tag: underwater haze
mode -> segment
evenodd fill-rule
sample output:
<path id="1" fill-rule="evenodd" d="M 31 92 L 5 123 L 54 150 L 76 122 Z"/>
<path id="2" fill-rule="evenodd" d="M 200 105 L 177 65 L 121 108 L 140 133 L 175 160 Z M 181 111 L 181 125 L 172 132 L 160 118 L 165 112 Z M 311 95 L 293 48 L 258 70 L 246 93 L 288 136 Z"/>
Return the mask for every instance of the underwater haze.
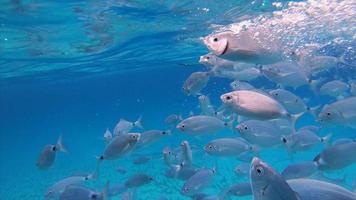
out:
<path id="1" fill-rule="evenodd" d="M 81 200 L 135 199 L 140 200 L 223 200 L 227 199 L 266 200 L 356 200 L 356 3 L 352 0 L 307 0 L 303 1 L 243 0 L 196 0 L 149 0 L 55 1 L 1 0 L 0 8 L 0 200 L 40 200 L 44 199 Z M 319 182 L 310 185 L 311 179 Z"/>

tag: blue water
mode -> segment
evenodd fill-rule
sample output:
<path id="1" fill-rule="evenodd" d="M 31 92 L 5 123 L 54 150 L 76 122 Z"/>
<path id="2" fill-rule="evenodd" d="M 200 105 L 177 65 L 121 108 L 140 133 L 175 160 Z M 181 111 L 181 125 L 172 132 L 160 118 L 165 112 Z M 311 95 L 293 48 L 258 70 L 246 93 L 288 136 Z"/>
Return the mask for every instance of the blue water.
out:
<path id="1" fill-rule="evenodd" d="M 139 116 L 143 116 L 143 125 L 146 130 L 167 128 L 164 121 L 167 116 L 175 113 L 187 117 L 191 111 L 199 113 L 197 97 L 185 95 L 182 91 L 183 82 L 193 72 L 206 70 L 198 62 L 199 56 L 209 52 L 198 39 L 212 32 L 212 24 L 227 25 L 241 18 L 249 18 L 281 9 L 272 6 L 272 1 L 226 1 L 217 3 L 213 1 L 133 1 L 58 1 L 54 2 L 40 1 L 0 1 L 0 3 L 0 199 L 17 200 L 21 199 L 34 200 L 44 199 L 46 189 L 57 181 L 74 174 L 92 172 L 97 162 L 95 156 L 100 155 L 106 145 L 101 138 L 107 128 L 113 129 L 120 117 L 134 122 Z M 111 184 L 123 183 L 129 177 L 138 172 L 145 172 L 154 176 L 156 181 L 137 189 L 137 199 L 157 199 L 164 196 L 170 199 L 190 199 L 178 193 L 184 181 L 169 179 L 164 176 L 165 166 L 160 154 L 164 146 L 178 147 L 182 140 L 188 140 L 193 147 L 194 165 L 201 167 L 216 167 L 218 171 L 211 186 L 204 191 L 209 194 L 217 194 L 224 188 L 234 183 L 248 180 L 234 174 L 233 169 L 240 161 L 233 158 L 217 158 L 206 155 L 201 148 L 213 137 L 195 138 L 175 130 L 172 135 L 147 148 L 136 151 L 120 159 L 102 163 L 99 181 L 87 183 L 87 187 L 100 191 L 109 179 Z M 263 150 L 260 156 L 278 170 L 293 162 L 312 159 L 324 147 L 321 145 L 309 151 L 296 154 L 293 161 L 288 160 L 288 153 L 280 148 Z M 35 162 L 44 145 L 55 143 L 61 133 L 69 153 L 58 153 L 54 165 L 48 170 L 44 171 L 37 169 Z M 220 104 L 219 95 L 230 91 L 230 79 L 212 78 L 203 93 L 208 95 L 217 108 Z M 348 175 L 342 186 L 352 190 L 356 165 L 327 174 L 331 177 L 338 178 Z M 355 137 L 355 130 L 345 127 L 332 127 L 321 130 L 321 136 L 333 131 L 335 137 Z M 153 159 L 146 165 L 133 165 L 132 160 L 139 155 L 152 155 Z M 306 115 L 297 123 L 298 127 L 316 123 L 311 115 Z M 267 79 L 262 78 L 252 82 L 258 86 L 274 86 Z M 311 93 L 304 88 L 300 88 L 295 92 L 302 97 L 309 97 Z M 317 105 L 333 101 L 327 98 L 310 100 Z M 129 171 L 125 174 L 120 174 L 115 170 L 119 165 Z M 237 134 L 227 130 L 219 136 L 234 136 Z M 208 13 L 202 8 L 209 8 Z M 252 199 L 248 197 L 239 199 Z"/>

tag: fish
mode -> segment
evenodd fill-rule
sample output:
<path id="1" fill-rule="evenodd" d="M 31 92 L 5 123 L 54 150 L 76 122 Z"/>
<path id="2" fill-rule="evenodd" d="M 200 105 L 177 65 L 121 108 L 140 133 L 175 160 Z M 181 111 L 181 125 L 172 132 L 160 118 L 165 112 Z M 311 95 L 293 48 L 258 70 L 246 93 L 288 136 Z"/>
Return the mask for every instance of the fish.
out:
<path id="1" fill-rule="evenodd" d="M 248 196 L 252 194 L 251 182 L 243 182 L 241 183 L 237 183 L 232 185 L 228 188 L 227 193 L 230 196 Z"/>
<path id="2" fill-rule="evenodd" d="M 204 146 L 204 151 L 210 155 L 215 156 L 232 156 L 236 157 L 240 155 L 241 154 L 249 152 L 257 152 L 257 148 L 255 146 L 251 145 L 247 142 L 246 141 L 239 138 L 218 138 L 220 139 L 215 139 L 211 141 Z"/>
<path id="3" fill-rule="evenodd" d="M 243 90 L 239 91 L 235 91 L 224 94 L 220 96 L 221 101 L 223 102 L 224 106 L 240 115 L 256 119 L 267 120 L 281 118 L 285 118 L 289 119 L 292 123 L 293 128 L 295 123 L 299 116 L 297 115 L 293 115 L 289 114 L 285 108 L 277 101 L 271 97 L 260 92 L 255 91 Z"/>
<path id="4" fill-rule="evenodd" d="M 143 173 L 137 173 L 130 177 L 129 178 L 124 184 L 126 188 L 134 188 L 142 186 L 148 184 L 154 180 L 155 179 L 151 176 L 147 174 Z"/>
<path id="5" fill-rule="evenodd" d="M 110 142 L 113 137 L 113 136 L 109 129 L 106 129 L 106 130 L 103 136 L 105 142 L 108 143 Z"/>
<path id="6" fill-rule="evenodd" d="M 305 151 L 309 150 L 315 146 L 319 144 L 328 144 L 332 135 L 333 134 L 329 134 L 323 137 L 319 137 L 315 132 L 305 129 L 303 130 L 299 130 L 295 133 L 286 136 L 282 136 L 281 139 L 286 148 L 287 148 L 288 152 L 292 153 L 300 151 Z"/>
<path id="7" fill-rule="evenodd" d="M 234 168 L 235 175 L 236 173 L 239 176 L 247 176 L 249 175 L 249 171 L 250 165 L 249 163 L 242 163 L 238 165 Z"/>
<path id="8" fill-rule="evenodd" d="M 197 116 L 192 116 L 181 121 L 176 127 L 176 128 L 182 132 L 193 135 L 206 134 L 212 134 L 217 133 L 227 128 L 231 127 L 232 122 L 225 122 L 213 116 L 199 115 L 195 115 Z"/>
<path id="9" fill-rule="evenodd" d="M 285 180 L 283 178 L 279 173 L 267 164 L 257 158 L 253 158 L 251 166 L 251 183 L 254 199 L 255 200 L 313 200 L 317 199 L 330 200 L 352 200 L 356 199 L 356 194 L 346 189 L 334 184 L 322 181 L 311 179 L 307 179 L 305 178 Z"/>
<path id="10" fill-rule="evenodd" d="M 106 146 L 102 155 L 97 157 L 98 160 L 113 160 L 117 159 L 122 156 L 134 149 L 135 145 L 139 140 L 140 138 L 140 134 L 138 133 L 128 133 L 118 136 L 117 136 Z"/>
<path id="11" fill-rule="evenodd" d="M 236 130 L 240 133 L 240 136 L 250 143 L 253 144 L 257 145 L 261 147 L 270 147 L 277 146 L 282 144 L 281 139 L 283 133 L 274 123 L 270 121 L 252 120 L 248 120 L 241 123 L 236 126 Z"/>
<path id="12" fill-rule="evenodd" d="M 318 169 L 317 164 L 313 161 L 305 161 L 301 162 L 293 163 L 287 166 L 281 173 L 281 174 L 285 180 L 290 179 L 304 178 L 309 177 L 316 173 L 317 173 Z"/>
<path id="13" fill-rule="evenodd" d="M 216 170 L 214 169 L 201 169 L 198 171 L 187 180 L 185 182 L 181 189 L 181 194 L 183 194 L 185 196 L 193 196 L 200 193 L 201 191 L 211 184 L 213 180 L 213 176 L 216 174 Z"/>
<path id="14" fill-rule="evenodd" d="M 60 195 L 68 186 L 73 185 L 81 185 L 85 182 L 89 180 L 94 179 L 94 176 L 87 175 L 89 176 L 71 176 L 63 179 L 57 182 L 47 189 L 46 193 L 45 194 L 45 199 L 51 199 L 55 198 L 55 199 L 59 198 Z"/>
<path id="15" fill-rule="evenodd" d="M 302 86 L 306 85 L 311 86 L 311 89 L 315 90 L 316 84 L 318 82 L 312 82 L 310 78 L 304 71 L 300 69 L 299 65 L 295 62 L 291 61 L 281 61 L 283 62 L 278 62 L 273 64 L 267 65 L 262 66 L 261 69 L 262 73 L 265 77 L 271 81 L 276 83 L 284 87 L 291 87 L 295 89 Z"/>
<path id="16" fill-rule="evenodd" d="M 236 91 L 239 90 L 256 90 L 256 88 L 249 83 L 244 81 L 236 80 L 230 83 L 230 85 L 231 89 Z"/>
<path id="17" fill-rule="evenodd" d="M 116 136 L 123 134 L 125 134 L 129 132 L 134 128 L 138 128 L 143 129 L 142 122 L 142 117 L 139 117 L 135 122 L 131 122 L 124 119 L 120 119 L 118 123 L 116 125 L 113 132 L 113 135 Z"/>
<path id="18" fill-rule="evenodd" d="M 108 199 L 108 191 L 109 185 L 108 182 L 102 192 L 97 192 L 82 186 L 70 186 L 66 187 L 66 188 L 63 193 L 62 192 L 58 200 L 104 200 Z"/>
<path id="19" fill-rule="evenodd" d="M 332 80 L 334 81 L 330 81 L 322 85 L 319 90 L 319 94 L 321 95 L 325 95 L 333 97 L 338 99 L 342 99 L 345 97 L 349 96 L 349 92 L 350 88 L 349 84 L 346 83 L 340 80 Z"/>
<path id="20" fill-rule="evenodd" d="M 250 174 L 251 184 L 253 195 L 253 200 L 306 200 L 304 199 L 299 199 L 298 195 L 284 179 L 279 173 L 272 168 L 266 163 L 259 159 L 260 158 L 254 157 L 251 163 Z"/>
<path id="21" fill-rule="evenodd" d="M 184 83 L 182 88 L 184 93 L 189 96 L 191 95 L 194 96 L 201 95 L 201 90 L 203 90 L 207 85 L 210 79 L 210 75 L 212 75 L 208 72 L 194 72 L 188 77 Z"/>
<path id="22" fill-rule="evenodd" d="M 356 97 L 350 97 L 343 99 L 324 106 L 318 116 L 317 120 L 323 124 L 331 124 L 348 126 L 352 128 L 356 128 Z"/>
<path id="23" fill-rule="evenodd" d="M 215 114 L 215 110 L 213 105 L 212 105 L 210 100 L 208 96 L 204 95 L 200 95 L 198 98 L 199 103 L 201 111 L 201 114 L 199 115 L 203 115 L 214 116 Z"/>
<path id="24" fill-rule="evenodd" d="M 355 163 L 356 163 L 356 142 L 350 142 L 346 143 L 343 143 L 334 145 L 327 147 L 324 149 L 313 159 L 317 164 L 319 170 L 333 170 L 342 169 L 346 167 Z"/>
<path id="25" fill-rule="evenodd" d="M 151 159 L 151 157 L 149 156 L 141 156 L 136 158 L 131 162 L 136 165 L 140 165 L 148 163 Z"/>
<path id="26" fill-rule="evenodd" d="M 150 145 L 156 142 L 160 139 L 171 135 L 171 131 L 169 130 L 147 130 L 149 131 L 145 131 L 140 134 L 140 138 L 137 142 L 135 146 L 136 149 L 145 147 Z"/>
<path id="27" fill-rule="evenodd" d="M 183 159 L 182 164 L 187 167 L 191 167 L 193 163 L 192 152 L 191 148 L 188 141 L 185 140 L 181 142 L 181 144 L 183 155 Z"/>
<path id="28" fill-rule="evenodd" d="M 303 113 L 308 111 L 312 111 L 312 108 L 308 107 L 305 103 L 300 97 L 289 91 L 284 89 L 277 89 L 269 91 L 269 94 L 283 105 L 286 110 L 290 113 L 293 114 Z"/>
<path id="29" fill-rule="evenodd" d="M 227 31 L 218 33 L 214 33 L 207 36 L 203 38 L 203 42 L 212 53 L 217 56 L 221 58 L 233 61 L 239 61 L 248 63 L 261 64 L 269 64 L 277 62 L 284 58 L 283 54 L 277 46 L 277 44 L 273 44 L 269 43 L 268 49 L 263 45 L 261 45 L 261 41 L 258 41 L 257 37 L 260 39 L 264 39 L 262 32 L 262 30 L 258 36 L 252 32 L 248 30 L 241 30 L 238 34 L 231 31 Z"/>
<path id="30" fill-rule="evenodd" d="M 228 69 L 224 69 L 215 67 L 211 69 L 211 75 L 215 77 L 225 78 L 235 80 L 247 81 L 251 81 L 256 79 L 261 76 L 260 70 L 254 67 L 256 65 L 251 65 L 253 66 L 250 66 L 245 69 L 239 70 L 234 69 L 236 68 Z"/>
<path id="31" fill-rule="evenodd" d="M 49 169 L 54 163 L 55 161 L 57 151 L 58 152 L 62 152 L 66 153 L 67 151 L 64 145 L 62 140 L 62 136 L 61 135 L 58 139 L 56 144 L 47 144 L 42 150 L 37 160 L 36 165 L 38 169 L 45 170 Z"/>
<path id="32" fill-rule="evenodd" d="M 215 67 L 218 68 L 226 69 L 228 70 L 234 68 L 234 65 L 237 63 L 232 61 L 220 58 L 211 53 L 208 53 L 208 54 L 200 56 L 199 63 L 203 64 L 205 66 L 209 69 L 211 69 Z"/>
<path id="33" fill-rule="evenodd" d="M 165 122 L 166 125 L 171 126 L 176 126 L 179 122 L 183 120 L 182 117 L 182 116 L 176 114 L 172 114 L 170 115 L 166 118 L 164 122 Z"/>

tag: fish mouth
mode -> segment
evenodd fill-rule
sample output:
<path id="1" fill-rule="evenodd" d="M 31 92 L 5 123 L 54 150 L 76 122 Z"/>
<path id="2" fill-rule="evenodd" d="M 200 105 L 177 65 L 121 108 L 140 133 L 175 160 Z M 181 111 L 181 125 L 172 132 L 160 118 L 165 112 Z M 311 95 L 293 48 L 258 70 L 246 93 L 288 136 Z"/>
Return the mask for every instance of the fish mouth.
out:
<path id="1" fill-rule="evenodd" d="M 227 51 L 229 47 L 229 44 L 227 40 L 225 48 L 221 54 L 219 55 L 223 55 L 226 54 Z"/>

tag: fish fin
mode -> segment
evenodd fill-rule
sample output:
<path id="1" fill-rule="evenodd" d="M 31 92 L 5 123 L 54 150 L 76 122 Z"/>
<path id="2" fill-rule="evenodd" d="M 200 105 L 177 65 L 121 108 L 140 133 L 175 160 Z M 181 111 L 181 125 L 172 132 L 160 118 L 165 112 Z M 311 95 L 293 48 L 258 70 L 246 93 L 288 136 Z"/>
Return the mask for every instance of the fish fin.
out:
<path id="1" fill-rule="evenodd" d="M 66 153 L 68 153 L 67 149 L 66 148 L 63 143 L 62 135 L 60 135 L 57 141 L 57 144 L 56 145 L 59 151 Z"/>
<path id="2" fill-rule="evenodd" d="M 330 145 L 330 142 L 331 138 L 333 135 L 334 134 L 330 133 L 329 134 L 325 136 L 320 138 L 321 142 L 328 146 Z"/>
<path id="3" fill-rule="evenodd" d="M 144 129 L 142 125 L 142 116 L 141 116 L 137 119 L 138 120 L 134 122 L 133 125 L 135 127 L 142 129 Z"/>
<path id="4" fill-rule="evenodd" d="M 303 112 L 295 114 L 290 114 L 288 113 L 287 115 L 289 119 L 291 122 L 293 132 L 297 132 L 295 131 L 295 127 L 297 120 L 305 113 Z"/>
<path id="5" fill-rule="evenodd" d="M 307 112 L 311 113 L 315 118 L 318 114 L 317 111 L 317 110 L 322 106 L 318 105 L 313 107 L 308 107 L 306 108 Z"/>

